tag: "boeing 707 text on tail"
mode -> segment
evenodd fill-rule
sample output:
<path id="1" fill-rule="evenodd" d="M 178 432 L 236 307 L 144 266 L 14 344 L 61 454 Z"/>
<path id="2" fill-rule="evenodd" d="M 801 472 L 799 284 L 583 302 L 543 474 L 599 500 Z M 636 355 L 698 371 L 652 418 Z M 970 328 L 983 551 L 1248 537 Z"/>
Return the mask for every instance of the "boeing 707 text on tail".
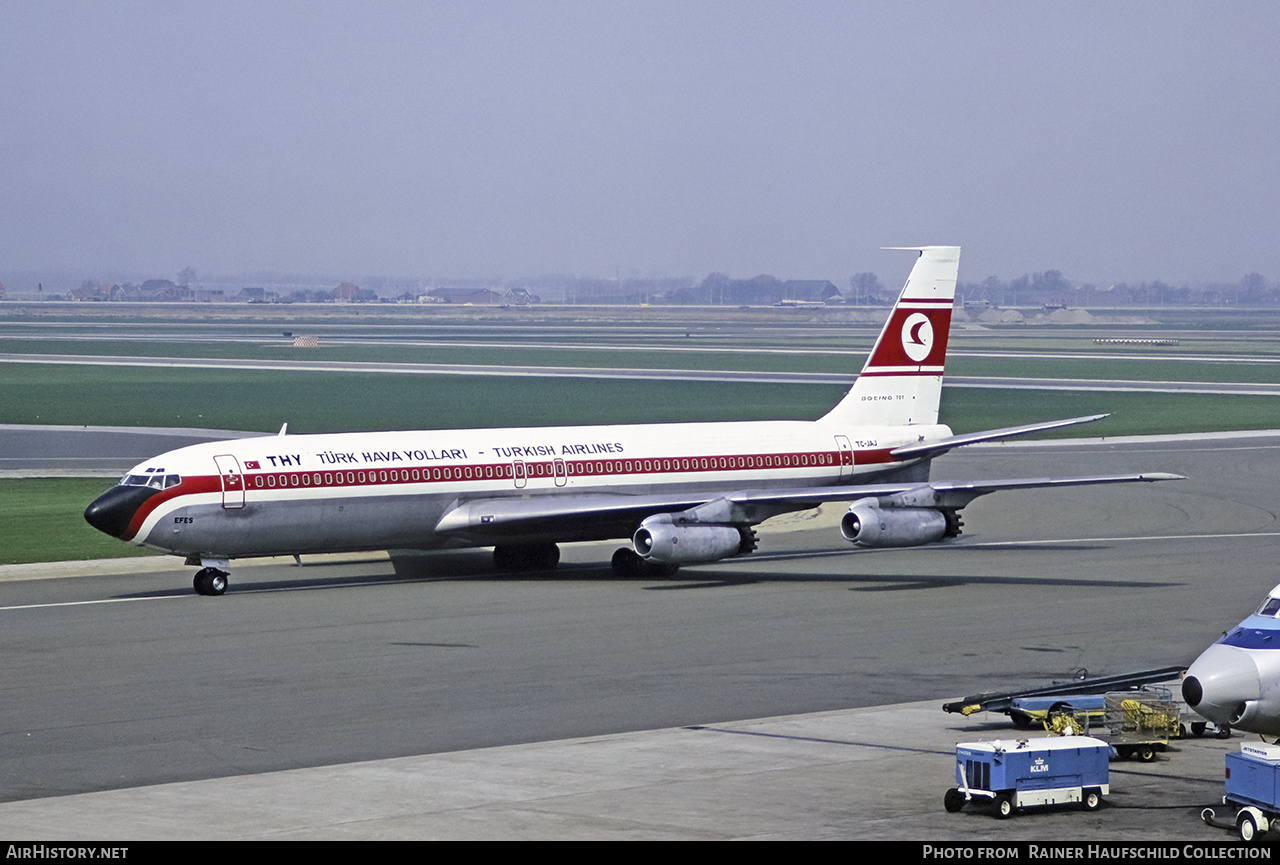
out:
<path id="1" fill-rule="evenodd" d="M 819 420 L 409 431 L 270 436 L 202 444 L 169 451 L 139 465 L 89 506 L 84 515 L 94 527 L 123 540 L 185 557 L 200 568 L 194 580 L 197 593 L 223 594 L 232 558 L 310 553 L 493 546 L 496 566 L 509 570 L 551 568 L 558 562 L 560 542 L 630 539 L 612 558 L 613 571 L 621 575 L 670 573 L 683 564 L 699 564 L 749 554 L 757 547 L 754 526 L 773 516 L 835 501 L 851 503 L 839 526 L 845 538 L 862 547 L 910 547 L 954 537 L 960 533 L 959 511 L 980 495 L 1006 489 L 1161 480 L 1175 475 L 1146 474 L 980 481 L 929 481 L 931 459 L 957 447 L 1097 420 L 1100 415 L 959 435 L 937 421 L 959 257 L 959 247 L 924 247 L 860 375 L 844 398 Z"/>

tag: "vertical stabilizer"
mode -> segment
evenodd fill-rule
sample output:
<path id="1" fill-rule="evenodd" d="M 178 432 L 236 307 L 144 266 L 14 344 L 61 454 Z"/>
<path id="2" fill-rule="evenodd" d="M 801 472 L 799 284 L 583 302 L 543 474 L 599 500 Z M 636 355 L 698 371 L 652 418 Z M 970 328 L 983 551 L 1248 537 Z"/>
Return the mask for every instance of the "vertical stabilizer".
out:
<path id="1" fill-rule="evenodd" d="M 924 247 L 862 371 L 851 390 L 822 420 L 832 422 L 873 426 L 930 425 L 937 423 L 943 373 L 958 269 L 960 247 Z"/>

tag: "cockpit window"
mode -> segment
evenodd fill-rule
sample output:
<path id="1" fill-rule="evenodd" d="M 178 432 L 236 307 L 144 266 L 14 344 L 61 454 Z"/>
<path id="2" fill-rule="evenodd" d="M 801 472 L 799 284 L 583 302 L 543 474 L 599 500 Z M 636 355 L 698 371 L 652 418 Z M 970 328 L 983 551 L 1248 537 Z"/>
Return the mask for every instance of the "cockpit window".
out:
<path id="1" fill-rule="evenodd" d="M 151 473 L 153 474 L 135 474 L 127 475 L 120 481 L 120 485 L 150 487 L 156 489 L 165 489 L 181 482 L 181 475 L 173 474 Z"/>
<path id="2" fill-rule="evenodd" d="M 1258 615 L 1263 616 L 1276 617 L 1280 610 L 1280 597 L 1268 597 L 1258 611 Z"/>

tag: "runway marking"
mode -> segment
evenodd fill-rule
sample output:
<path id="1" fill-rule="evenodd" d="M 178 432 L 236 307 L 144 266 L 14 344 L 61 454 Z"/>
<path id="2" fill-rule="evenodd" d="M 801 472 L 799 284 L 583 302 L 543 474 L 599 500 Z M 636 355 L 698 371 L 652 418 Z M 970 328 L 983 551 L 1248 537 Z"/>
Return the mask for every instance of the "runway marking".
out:
<path id="1" fill-rule="evenodd" d="M 411 579 L 378 580 L 374 581 L 355 581 L 318 585 L 306 585 L 254 588 L 239 586 L 234 594 L 238 595 L 303 591 L 336 588 L 394 585 L 416 582 L 427 582 L 431 580 Z M 189 599 L 197 596 L 183 593 L 170 595 L 106 599 L 9 606 L 0 607 L 0 611 L 65 607 L 169 599 Z"/>
<path id="2" fill-rule="evenodd" d="M 134 598 L 121 598 L 49 603 L 39 604 L 20 605 L 0 607 L 0 611 L 63 607 L 133 602 L 182 598 L 187 595 L 166 595 L 164 596 L 150 596 Z"/>

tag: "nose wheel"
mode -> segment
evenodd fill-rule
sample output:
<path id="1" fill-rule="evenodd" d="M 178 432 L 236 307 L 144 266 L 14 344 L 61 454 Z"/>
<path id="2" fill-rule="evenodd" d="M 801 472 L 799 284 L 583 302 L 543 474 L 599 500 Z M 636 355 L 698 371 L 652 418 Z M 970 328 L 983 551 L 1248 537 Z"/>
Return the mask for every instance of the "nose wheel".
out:
<path id="1" fill-rule="evenodd" d="M 228 573 L 211 567 L 204 567 L 196 573 L 193 583 L 197 594 L 209 596 L 219 596 L 225 593 L 228 586 Z"/>

